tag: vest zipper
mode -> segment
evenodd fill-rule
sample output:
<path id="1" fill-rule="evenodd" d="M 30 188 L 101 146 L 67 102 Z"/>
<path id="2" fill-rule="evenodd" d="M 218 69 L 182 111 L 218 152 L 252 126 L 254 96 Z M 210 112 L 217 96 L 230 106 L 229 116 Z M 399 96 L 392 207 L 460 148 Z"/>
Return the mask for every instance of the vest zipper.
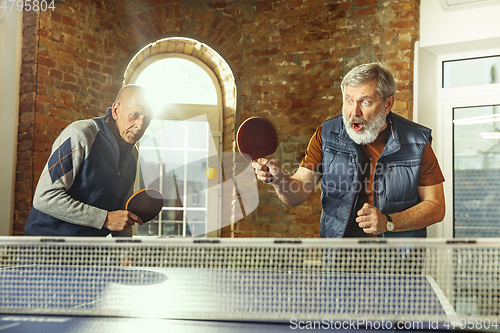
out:
<path id="1" fill-rule="evenodd" d="M 346 231 L 352 215 L 352 210 L 354 205 L 355 205 L 356 198 L 357 196 L 355 192 L 351 201 L 351 205 L 349 211 L 348 219 L 343 231 L 342 238 L 344 237 Z M 337 136 L 338 140 L 346 144 L 347 145 L 351 145 L 346 141 L 342 140 L 339 136 Z M 360 175 L 357 169 L 357 166 L 355 166 L 356 168 L 357 179 L 355 180 L 359 182 L 359 179 Z M 359 151 L 356 156 L 357 157 L 359 157 Z"/>
<path id="2" fill-rule="evenodd" d="M 378 172 L 376 172 L 373 179 L 373 185 L 372 189 L 373 197 L 373 203 L 376 208 L 380 210 L 378 200 L 378 195 L 374 188 L 376 183 L 376 179 Z M 382 234 L 377 235 L 377 237 L 385 238 L 385 237 L 384 233 L 380 233 Z M 380 165 L 377 160 L 376 168 Z M 379 159 L 380 161 L 380 158 Z"/>
<path id="3" fill-rule="evenodd" d="M 342 238 L 344 237 L 346 230 L 350 221 L 350 219 L 352 215 L 352 210 L 354 203 L 356 195 L 355 193 L 351 203 L 350 210 L 350 211 L 347 222 L 344 228 L 343 235 L 342 233 Z"/>

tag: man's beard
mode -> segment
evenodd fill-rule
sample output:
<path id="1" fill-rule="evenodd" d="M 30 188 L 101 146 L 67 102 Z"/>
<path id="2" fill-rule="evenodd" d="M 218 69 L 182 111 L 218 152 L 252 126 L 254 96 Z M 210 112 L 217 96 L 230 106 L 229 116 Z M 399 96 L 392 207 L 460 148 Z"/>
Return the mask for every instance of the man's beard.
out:
<path id="1" fill-rule="evenodd" d="M 374 142 L 378 136 L 381 130 L 386 123 L 386 114 L 382 108 L 375 118 L 371 121 L 367 121 L 361 118 L 353 117 L 348 119 L 343 109 L 342 113 L 345 127 L 348 134 L 353 141 L 359 145 L 365 145 Z M 360 131 L 355 131 L 353 128 L 353 123 L 358 123 L 363 125 L 363 129 Z"/>

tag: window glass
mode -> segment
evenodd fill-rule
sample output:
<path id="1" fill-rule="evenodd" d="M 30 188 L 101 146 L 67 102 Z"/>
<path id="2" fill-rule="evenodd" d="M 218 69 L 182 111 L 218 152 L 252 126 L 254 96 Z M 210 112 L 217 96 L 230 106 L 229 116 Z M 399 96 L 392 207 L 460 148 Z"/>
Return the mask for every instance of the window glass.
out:
<path id="1" fill-rule="evenodd" d="M 188 104 L 194 104 L 217 105 L 217 95 L 215 86 L 207 72 L 196 64 L 188 60 L 179 58 L 166 58 L 155 62 L 148 66 L 137 78 L 136 84 L 144 86 L 152 96 L 156 103 L 161 104 L 173 103 Z"/>
<path id="2" fill-rule="evenodd" d="M 453 108 L 453 132 L 454 144 L 453 148 L 454 164 L 454 237 L 500 237 L 500 224 L 497 219 L 500 214 L 500 157 L 500 105 L 490 105 L 486 106 Z"/>
<path id="3" fill-rule="evenodd" d="M 467 59 L 448 61 L 443 61 L 443 88 L 447 88 L 479 85 L 499 83 L 500 60 L 500 56 L 490 56 L 492 57 L 487 57 Z"/>

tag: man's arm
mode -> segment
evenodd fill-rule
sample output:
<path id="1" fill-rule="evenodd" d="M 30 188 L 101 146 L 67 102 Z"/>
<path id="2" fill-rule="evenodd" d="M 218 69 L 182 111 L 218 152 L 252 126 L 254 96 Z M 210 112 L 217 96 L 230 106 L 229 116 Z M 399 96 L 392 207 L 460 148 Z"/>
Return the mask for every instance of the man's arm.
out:
<path id="1" fill-rule="evenodd" d="M 445 202 L 443 184 L 442 183 L 430 186 L 418 186 L 419 195 L 422 201 L 416 205 L 404 211 L 392 214 L 390 214 L 394 224 L 394 232 L 416 230 L 426 227 L 443 220 L 445 215 Z M 367 233 L 372 234 L 379 234 L 385 232 L 387 219 L 378 209 L 371 204 L 366 204 L 358 212 L 358 216 L 356 220 L 361 228 Z"/>
<path id="2" fill-rule="evenodd" d="M 264 182 L 268 183 L 274 186 L 277 194 L 281 201 L 287 205 L 294 206 L 301 204 L 309 198 L 319 180 L 321 179 L 321 174 L 303 167 L 299 168 L 296 173 L 292 176 L 285 172 L 279 162 L 275 160 L 260 159 L 252 164 L 256 171 L 257 178 Z"/>

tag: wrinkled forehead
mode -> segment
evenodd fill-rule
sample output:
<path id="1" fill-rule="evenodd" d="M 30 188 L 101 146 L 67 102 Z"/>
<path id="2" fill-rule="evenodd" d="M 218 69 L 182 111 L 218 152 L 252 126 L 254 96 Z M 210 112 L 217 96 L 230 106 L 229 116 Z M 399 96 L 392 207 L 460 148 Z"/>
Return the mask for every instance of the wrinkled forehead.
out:
<path id="1" fill-rule="evenodd" d="M 349 96 L 353 97 L 354 96 L 359 96 L 376 97 L 380 98 L 378 90 L 378 84 L 377 80 L 371 80 L 351 85 L 346 85 L 342 92 L 344 97 Z"/>

